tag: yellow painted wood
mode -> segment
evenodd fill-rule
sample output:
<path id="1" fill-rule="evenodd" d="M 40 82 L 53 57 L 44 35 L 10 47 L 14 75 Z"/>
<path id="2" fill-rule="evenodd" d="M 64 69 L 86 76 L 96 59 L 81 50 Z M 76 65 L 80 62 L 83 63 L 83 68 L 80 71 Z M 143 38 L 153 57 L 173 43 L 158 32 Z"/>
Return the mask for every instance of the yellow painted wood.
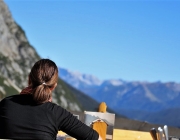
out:
<path id="1" fill-rule="evenodd" d="M 77 139 L 70 137 L 68 137 L 64 140 L 75 140 Z"/>
<path id="2" fill-rule="evenodd" d="M 153 138 L 152 138 L 150 133 L 148 132 L 134 131 L 128 130 L 114 129 L 113 134 L 113 140 L 153 140 Z"/>
<path id="3" fill-rule="evenodd" d="M 106 113 L 107 106 L 105 102 L 101 102 L 99 106 L 99 112 Z"/>
<path id="4" fill-rule="evenodd" d="M 94 123 L 93 124 L 92 128 L 98 132 L 102 139 L 102 140 L 106 140 L 106 137 L 107 125 L 105 122 L 98 122 L 98 121 Z"/>
<path id="5" fill-rule="evenodd" d="M 65 138 L 65 140 L 76 140 L 76 139 L 72 137 L 67 135 L 66 133 L 62 131 L 58 131 L 58 134 L 56 135 L 60 136 L 64 136 Z"/>
<path id="6" fill-rule="evenodd" d="M 56 135 L 64 136 L 68 135 L 62 131 L 58 131 L 58 134 Z"/>
<path id="7" fill-rule="evenodd" d="M 130 130 L 114 129 L 113 132 L 113 140 L 153 140 L 149 132 L 135 131 Z M 63 132 L 61 132 L 63 131 L 58 131 L 58 135 L 64 136 L 67 134 Z"/>

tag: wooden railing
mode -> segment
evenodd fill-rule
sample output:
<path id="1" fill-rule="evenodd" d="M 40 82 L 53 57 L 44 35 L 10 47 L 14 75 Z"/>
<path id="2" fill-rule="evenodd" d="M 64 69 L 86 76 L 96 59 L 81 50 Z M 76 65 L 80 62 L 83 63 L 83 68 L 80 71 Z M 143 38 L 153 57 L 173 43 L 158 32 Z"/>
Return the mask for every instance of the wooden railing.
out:
<path id="1" fill-rule="evenodd" d="M 130 130 L 114 129 L 113 132 L 113 140 L 153 140 L 149 132 L 134 131 Z M 60 130 L 58 134 L 61 135 L 67 135 L 63 132 L 61 131 Z"/>
<path id="2" fill-rule="evenodd" d="M 150 132 L 135 131 L 131 130 L 115 129 L 113 129 L 113 139 L 111 140 L 153 140 L 152 136 L 151 136 Z M 102 102 L 99 107 L 99 112 L 106 113 L 106 109 L 107 107 L 105 103 L 103 102 Z M 67 134 L 61 131 L 59 131 L 58 135 L 64 136 Z M 68 140 L 72 139 L 74 140 L 73 138 L 69 138 Z M 98 131 L 97 129 L 96 131 Z M 100 133 L 99 131 L 98 133 Z M 104 137 L 103 139 L 105 139 Z"/>

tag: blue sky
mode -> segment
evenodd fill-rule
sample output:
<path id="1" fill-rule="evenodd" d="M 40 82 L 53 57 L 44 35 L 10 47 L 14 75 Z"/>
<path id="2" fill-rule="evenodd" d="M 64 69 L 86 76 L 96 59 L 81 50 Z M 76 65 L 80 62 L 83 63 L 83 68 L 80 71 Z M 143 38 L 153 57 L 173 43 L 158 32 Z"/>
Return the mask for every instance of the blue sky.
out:
<path id="1" fill-rule="evenodd" d="M 120 1 L 86 0 L 70 0 L 66 1 L 58 0 L 5 0 L 5 2 L 8 6 L 14 19 L 24 30 L 30 43 L 37 51 L 42 58 L 49 58 L 56 62 L 58 66 L 74 71 L 77 71 L 86 74 L 91 74 L 102 80 L 113 79 L 122 79 L 128 81 L 145 81 L 154 82 L 159 81 L 166 82 L 171 81 L 180 82 L 180 1 L 146 0 L 137 1 L 137 0 Z"/>

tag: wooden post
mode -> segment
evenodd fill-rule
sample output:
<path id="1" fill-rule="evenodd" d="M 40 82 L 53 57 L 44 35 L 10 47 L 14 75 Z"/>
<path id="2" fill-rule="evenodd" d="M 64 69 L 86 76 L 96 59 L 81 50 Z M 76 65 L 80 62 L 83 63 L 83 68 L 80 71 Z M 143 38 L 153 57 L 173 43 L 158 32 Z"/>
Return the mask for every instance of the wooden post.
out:
<path id="1" fill-rule="evenodd" d="M 101 102 L 101 104 L 99 106 L 99 112 L 106 113 L 107 106 L 105 102 Z"/>
<path id="2" fill-rule="evenodd" d="M 98 120 L 94 122 L 93 123 L 92 128 L 93 126 L 93 129 L 97 131 L 102 138 L 102 140 L 106 140 L 106 135 L 107 127 L 107 123 L 99 119 L 100 120 Z M 106 109 L 107 107 L 105 102 L 102 102 L 99 106 L 99 112 L 106 113 Z"/>

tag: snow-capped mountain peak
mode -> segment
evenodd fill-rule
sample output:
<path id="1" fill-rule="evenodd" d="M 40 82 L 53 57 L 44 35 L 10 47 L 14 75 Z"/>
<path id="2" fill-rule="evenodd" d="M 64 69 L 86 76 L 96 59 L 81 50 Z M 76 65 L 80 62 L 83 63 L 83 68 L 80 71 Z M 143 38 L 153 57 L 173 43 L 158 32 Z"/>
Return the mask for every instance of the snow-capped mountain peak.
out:
<path id="1" fill-rule="evenodd" d="M 107 80 L 103 82 L 103 85 L 105 85 L 118 86 L 123 85 L 125 82 L 123 80 L 117 79 L 113 79 L 111 80 Z"/>
<path id="2" fill-rule="evenodd" d="M 68 70 L 63 68 L 59 68 L 59 74 L 60 78 L 64 80 L 71 85 L 73 85 L 73 86 L 78 88 L 78 87 L 83 85 L 84 86 L 97 86 L 101 85 L 102 81 L 100 80 L 96 77 L 92 75 L 82 74 L 78 72 Z"/>

